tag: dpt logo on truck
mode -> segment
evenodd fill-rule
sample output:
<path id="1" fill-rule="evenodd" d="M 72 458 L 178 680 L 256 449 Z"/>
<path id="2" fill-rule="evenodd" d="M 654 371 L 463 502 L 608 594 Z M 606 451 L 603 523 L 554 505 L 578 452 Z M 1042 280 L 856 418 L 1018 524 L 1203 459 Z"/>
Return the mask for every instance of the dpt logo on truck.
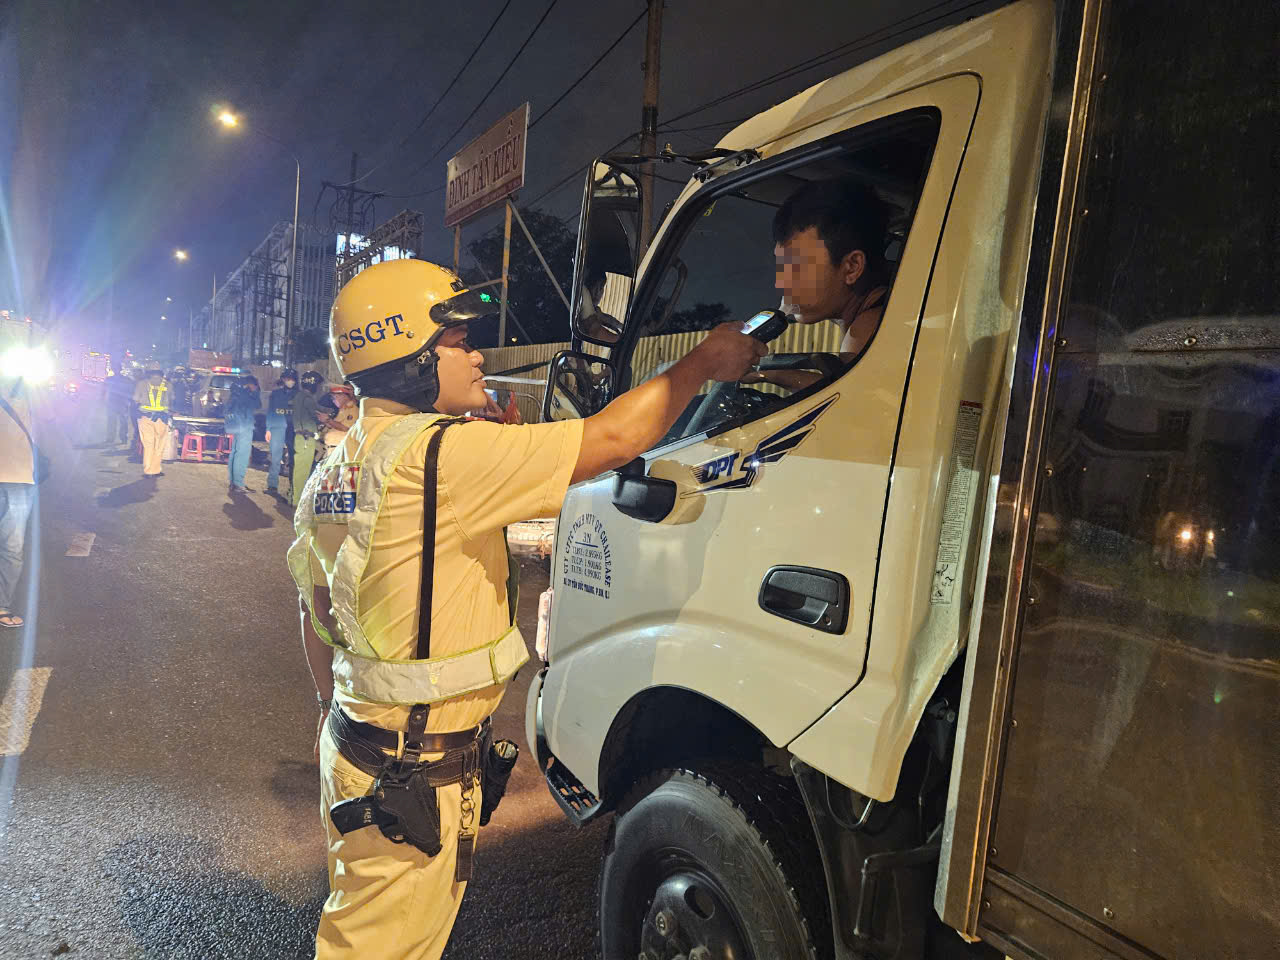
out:
<path id="1" fill-rule="evenodd" d="M 562 574 L 563 585 L 604 599 L 610 599 L 611 579 L 611 556 L 607 533 L 603 524 L 595 514 L 587 513 L 577 519 L 569 529 L 563 553 Z"/>
<path id="2" fill-rule="evenodd" d="M 355 511 L 356 493 L 360 472 L 360 463 L 336 463 L 325 469 L 319 478 L 313 500 L 314 517 L 319 521 L 336 522 L 345 523 Z"/>
<path id="3" fill-rule="evenodd" d="M 740 459 L 741 451 L 736 451 L 690 468 L 699 487 L 683 496 L 719 491 L 749 488 L 756 481 L 763 464 L 778 462 L 800 445 L 815 428 L 817 419 L 840 397 L 836 394 L 803 414 L 797 419 L 760 441 L 752 453 Z"/>

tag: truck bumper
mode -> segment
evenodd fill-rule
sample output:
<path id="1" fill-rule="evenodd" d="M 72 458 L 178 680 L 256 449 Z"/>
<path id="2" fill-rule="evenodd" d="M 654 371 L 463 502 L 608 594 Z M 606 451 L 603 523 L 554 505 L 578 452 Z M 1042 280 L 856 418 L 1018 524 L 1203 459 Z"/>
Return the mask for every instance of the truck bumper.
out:
<path id="1" fill-rule="evenodd" d="M 544 731 L 542 715 L 542 689 L 548 667 L 544 666 L 531 682 L 526 707 L 526 740 L 533 752 L 540 770 L 554 799 L 574 826 L 581 826 L 593 819 L 603 810 L 603 805 L 550 751 Z"/>

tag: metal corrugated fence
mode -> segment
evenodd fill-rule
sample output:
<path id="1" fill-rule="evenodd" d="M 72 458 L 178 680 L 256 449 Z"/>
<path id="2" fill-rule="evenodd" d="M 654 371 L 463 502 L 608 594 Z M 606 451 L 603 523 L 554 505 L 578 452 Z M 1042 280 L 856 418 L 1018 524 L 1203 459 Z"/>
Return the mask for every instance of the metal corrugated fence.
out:
<path id="1" fill-rule="evenodd" d="M 705 331 L 641 337 L 632 356 L 632 385 L 639 384 L 652 377 L 659 368 L 683 357 L 707 335 Z M 543 366 L 515 374 L 522 377 L 546 380 L 549 361 L 560 351 L 570 349 L 570 343 L 562 342 L 489 349 L 481 351 L 485 358 L 484 369 L 491 374 L 516 369 L 535 363 Z M 815 324 L 792 324 L 771 346 L 773 353 L 838 352 L 842 333 L 837 324 L 824 322 Z M 517 404 L 526 423 L 539 420 L 543 391 L 541 386 L 514 384 L 502 389 L 514 388 L 517 398 Z M 606 349 L 588 345 L 587 352 L 603 356 Z M 775 392 L 782 392 L 768 385 L 758 385 L 757 389 Z"/>

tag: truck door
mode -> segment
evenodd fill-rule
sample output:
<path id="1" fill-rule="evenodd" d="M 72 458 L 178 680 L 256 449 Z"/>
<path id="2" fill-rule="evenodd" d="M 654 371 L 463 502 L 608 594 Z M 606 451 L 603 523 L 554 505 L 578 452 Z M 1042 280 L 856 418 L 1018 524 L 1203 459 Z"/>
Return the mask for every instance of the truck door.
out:
<path id="1" fill-rule="evenodd" d="M 544 712 L 581 711 L 582 721 L 563 713 L 547 723 L 557 755 L 588 755 L 605 734 L 585 718 L 652 685 L 672 684 L 699 690 L 746 717 L 777 743 L 789 741 L 856 683 L 864 664 L 880 536 L 902 402 L 930 277 L 981 89 L 976 77 L 961 73 L 813 126 L 744 169 L 713 178 L 675 209 L 640 282 L 619 351 L 621 386 L 642 383 L 687 353 L 713 325 L 780 306 L 771 223 L 780 205 L 805 183 L 850 178 L 873 188 L 890 209 L 886 306 L 879 330 L 853 353 L 842 353 L 840 331 L 833 321 L 793 326 L 777 341 L 756 382 L 710 388 L 694 401 L 660 444 L 627 469 L 571 489 L 559 521 L 551 631 L 556 647 L 543 696 Z M 670 508 L 649 501 L 640 476 L 669 481 Z M 597 688 L 601 699 L 558 698 L 557 690 L 576 679 L 578 690 Z M 577 770 L 589 785 L 591 770 Z"/>

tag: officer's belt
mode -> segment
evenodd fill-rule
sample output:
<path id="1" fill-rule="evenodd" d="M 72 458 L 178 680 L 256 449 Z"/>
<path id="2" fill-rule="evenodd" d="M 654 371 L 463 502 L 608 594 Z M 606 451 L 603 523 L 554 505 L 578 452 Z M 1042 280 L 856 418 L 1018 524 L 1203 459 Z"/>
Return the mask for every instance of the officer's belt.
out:
<path id="1" fill-rule="evenodd" d="M 394 757 L 406 735 L 352 719 L 336 703 L 329 712 L 329 730 L 343 757 L 368 775 L 377 777 L 387 764 L 389 752 Z M 490 721 L 487 717 L 483 723 L 467 731 L 434 734 L 424 733 L 420 738 L 422 753 L 445 753 L 443 759 L 425 764 L 424 771 L 431 786 L 438 787 L 460 782 L 470 773 L 475 773 L 480 754 L 468 748 L 481 744 L 489 733 Z"/>

